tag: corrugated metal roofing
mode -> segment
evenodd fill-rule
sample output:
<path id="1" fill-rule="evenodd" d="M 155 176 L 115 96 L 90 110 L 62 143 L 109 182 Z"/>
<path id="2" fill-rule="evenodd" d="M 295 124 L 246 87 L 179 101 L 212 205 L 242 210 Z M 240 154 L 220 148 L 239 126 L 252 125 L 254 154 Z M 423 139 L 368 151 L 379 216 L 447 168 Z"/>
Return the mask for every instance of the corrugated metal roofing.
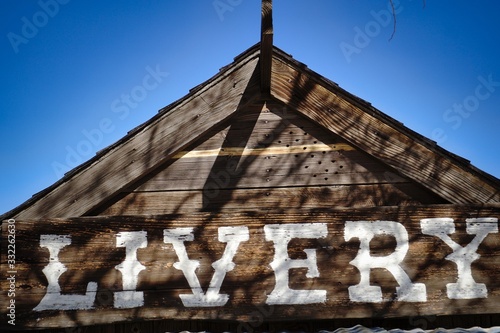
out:
<path id="1" fill-rule="evenodd" d="M 498 326 L 487 328 L 478 327 L 464 328 L 455 328 L 451 329 L 439 328 L 434 329 L 426 330 L 420 328 L 416 328 L 411 330 L 397 329 L 386 329 L 379 327 L 369 328 L 361 325 L 357 325 L 350 328 L 339 328 L 335 330 L 331 331 L 327 330 L 320 330 L 313 333 L 500 333 L 500 326 Z M 283 330 L 278 333 L 311 333 L 309 332 L 301 332 Z M 209 331 L 202 331 L 196 332 L 186 331 L 182 331 L 179 333 L 212 333 Z"/>
<path id="2" fill-rule="evenodd" d="M 349 328 L 340 328 L 333 331 L 322 330 L 317 333 L 409 333 L 407 332 L 416 333 L 424 332 L 427 333 L 500 333 L 500 326 L 498 326 L 487 328 L 478 327 L 464 328 L 454 328 L 452 329 L 438 328 L 430 330 L 424 330 L 420 328 L 416 328 L 411 330 L 395 329 L 386 330 L 386 329 L 378 327 L 373 328 L 369 328 L 359 325 Z"/>

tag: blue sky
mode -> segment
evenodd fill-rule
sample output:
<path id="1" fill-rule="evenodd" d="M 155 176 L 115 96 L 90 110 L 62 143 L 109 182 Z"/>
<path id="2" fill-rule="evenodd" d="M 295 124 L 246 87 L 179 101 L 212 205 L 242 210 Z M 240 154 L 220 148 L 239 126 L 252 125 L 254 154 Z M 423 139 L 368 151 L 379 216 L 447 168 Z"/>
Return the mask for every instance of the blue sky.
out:
<path id="1" fill-rule="evenodd" d="M 216 74 L 220 68 L 232 62 L 234 57 L 260 40 L 260 0 L 144 0 L 140 1 L 54 0 L 2 0 L 0 4 L 2 95 L 0 102 L 1 175 L 0 213 L 8 211 L 58 180 L 63 173 L 94 156 L 96 152 L 122 138 L 128 131 L 152 117 L 159 109 L 184 96 L 190 89 Z M 273 0 L 274 44 L 320 74 L 336 82 L 346 90 L 370 102 L 377 108 L 419 133 L 436 141 L 444 148 L 469 160 L 472 164 L 496 177 L 500 177 L 500 153 L 498 134 L 500 123 L 500 1 L 484 0 L 478 3 L 462 0 L 424 1 L 394 0 L 397 17 L 396 31 L 392 40 L 393 24 L 388 0 Z"/>

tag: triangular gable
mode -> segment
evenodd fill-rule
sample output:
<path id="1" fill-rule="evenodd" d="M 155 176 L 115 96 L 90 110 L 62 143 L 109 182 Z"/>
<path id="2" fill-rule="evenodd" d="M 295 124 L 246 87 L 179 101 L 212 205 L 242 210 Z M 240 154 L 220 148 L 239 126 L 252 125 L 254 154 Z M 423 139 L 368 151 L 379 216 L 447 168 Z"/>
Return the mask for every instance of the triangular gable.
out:
<path id="1" fill-rule="evenodd" d="M 411 180 L 398 174 L 395 170 L 353 146 L 340 137 L 306 119 L 280 103 L 266 103 L 261 110 L 256 107 L 246 108 L 236 117 L 232 118 L 228 127 L 207 137 L 175 155 L 170 163 L 145 179 L 135 187 L 126 189 L 114 200 L 91 212 L 91 215 L 106 215 L 183 214 L 202 211 L 221 212 L 268 210 L 278 211 L 303 210 L 312 211 L 322 209 L 346 207 L 353 208 L 383 206 L 416 206 L 432 204 L 443 204 L 448 202 Z"/>
<path id="2" fill-rule="evenodd" d="M 270 95 L 260 91 L 259 43 L 243 53 L 211 79 L 191 90 L 190 94 L 160 111 L 154 118 L 130 132 L 126 137 L 108 148 L 86 163 L 72 171 L 57 183 L 14 210 L 2 217 L 30 218 L 84 216 L 103 208 L 103 204 L 111 201 L 125 189 L 135 188 L 170 163 L 175 156 L 195 143 L 206 139 L 230 125 L 232 120 L 254 110 L 261 111 L 265 105 L 281 105 L 335 136 L 341 138 L 351 146 L 370 155 L 396 173 L 433 193 L 435 197 L 442 198 L 435 203 L 449 202 L 453 204 L 476 203 L 500 203 L 500 183 L 497 179 L 474 168 L 466 161 L 448 152 L 379 111 L 366 102 L 341 89 L 334 83 L 320 76 L 273 46 Z"/>

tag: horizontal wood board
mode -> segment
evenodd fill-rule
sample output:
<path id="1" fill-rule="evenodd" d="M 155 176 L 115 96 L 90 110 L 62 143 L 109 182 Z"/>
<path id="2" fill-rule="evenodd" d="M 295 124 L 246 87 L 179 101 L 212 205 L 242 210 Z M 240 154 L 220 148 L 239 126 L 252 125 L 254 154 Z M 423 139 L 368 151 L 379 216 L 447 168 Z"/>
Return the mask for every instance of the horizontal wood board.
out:
<path id="1" fill-rule="evenodd" d="M 264 210 L 268 209 L 286 211 L 290 209 L 325 209 L 333 207 L 367 207 L 401 205 L 399 206 L 420 205 L 424 203 L 434 203 L 426 192 L 411 184 L 391 184 L 332 186 L 318 186 L 234 189 L 220 189 L 215 182 L 213 187 L 202 190 L 168 191 L 151 191 L 127 193 L 119 200 L 102 211 L 99 215 L 137 215 L 160 214 L 177 214 L 201 211 L 224 212 L 231 212 L 245 210 Z"/>
<path id="2" fill-rule="evenodd" d="M 471 265 L 471 275 L 476 283 L 483 283 L 487 289 L 486 297 L 466 299 L 450 299 L 447 295 L 447 284 L 457 282 L 457 265 L 446 258 L 454 250 L 438 237 L 422 232 L 421 220 L 429 218 L 453 218 L 455 231 L 450 232 L 452 241 L 465 248 L 476 236 L 466 232 L 466 218 L 490 218 L 488 224 L 497 227 L 500 206 L 467 206 L 439 205 L 435 206 L 384 207 L 356 209 L 329 209 L 314 212 L 292 211 L 285 213 L 264 212 L 215 214 L 207 213 L 155 216 L 120 216 L 4 221 L 2 225 L 1 272 L 15 276 L 15 308 L 17 328 L 59 327 L 161 319 L 194 320 L 248 320 L 257 307 L 273 308 L 265 321 L 348 318 L 379 318 L 424 315 L 443 315 L 500 313 L 500 235 L 492 231 L 478 244 L 477 257 Z M 361 273 L 353 263 L 361 246 L 360 238 L 346 236 L 349 220 L 358 223 L 384 221 L 394 221 L 408 233 L 408 249 L 399 265 L 412 283 L 425 284 L 426 301 L 402 301 L 397 298 L 398 281 L 388 269 L 372 268 L 369 273 L 370 285 L 381 287 L 382 297 L 380 302 L 352 300 L 348 289 L 360 282 Z M 176 265 L 180 254 L 164 238 L 165 230 L 193 228 L 193 239 L 184 242 L 189 259 L 200 263 L 195 273 L 204 293 L 212 280 L 214 273 L 213 263 L 222 258 L 228 241 L 220 241 L 220 227 L 245 227 L 248 231 L 248 240 L 240 241 L 232 259 L 235 269 L 227 271 L 222 280 L 219 292 L 228 295 L 228 301 L 222 306 L 187 307 L 179 296 L 194 294 L 186 277 Z M 63 295 L 84 294 L 89 281 L 98 283 L 90 310 L 48 310 L 34 311 L 47 293 L 59 293 L 48 289 L 48 279 L 43 270 L 49 264 L 49 251 L 40 245 L 40 236 L 47 235 L 68 235 L 72 242 L 60 250 L 58 257 L 67 270 L 57 279 Z M 293 298 L 286 301 L 293 304 L 269 304 L 269 296 L 277 286 L 277 267 L 273 265 L 279 240 L 270 237 L 265 230 L 270 225 L 280 228 L 296 225 L 301 228 L 300 236 L 290 238 L 286 248 L 287 261 L 295 262 L 298 267 L 288 269 L 289 288 L 295 290 L 325 290 L 325 301 L 304 304 Z M 132 308 L 116 308 L 113 296 L 124 289 L 122 273 L 115 267 L 125 262 L 126 248 L 117 246 L 117 234 L 124 232 L 146 232 L 147 246 L 136 250 L 137 259 L 144 268 L 139 274 L 135 290 L 143 293 L 143 305 Z M 370 254 L 373 258 L 390 256 L 398 247 L 396 236 L 378 234 L 369 241 Z M 10 224 L 15 224 L 15 267 L 7 267 Z M 303 266 L 308 262 L 306 251 L 315 252 L 316 275 Z M 308 238 L 309 228 L 326 227 L 324 236 Z M 11 298 L 2 296 L 0 305 L 4 319 Z M 5 277 L 0 284 L 5 291 L 12 287 Z M 8 327 L 4 320 L 1 327 Z"/>

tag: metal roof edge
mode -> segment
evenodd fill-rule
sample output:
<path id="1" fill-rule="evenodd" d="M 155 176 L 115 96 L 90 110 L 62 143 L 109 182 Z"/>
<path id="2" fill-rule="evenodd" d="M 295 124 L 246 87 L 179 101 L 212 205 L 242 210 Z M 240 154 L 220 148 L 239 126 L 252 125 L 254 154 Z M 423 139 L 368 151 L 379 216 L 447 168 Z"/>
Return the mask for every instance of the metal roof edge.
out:
<path id="1" fill-rule="evenodd" d="M 350 328 L 339 328 L 333 331 L 323 330 L 318 331 L 318 333 L 415 333 L 419 332 L 432 333 L 500 333 L 500 326 L 495 326 L 487 328 L 484 328 L 477 326 L 469 328 L 455 328 L 449 329 L 441 328 L 429 329 L 415 328 L 410 330 L 400 329 L 385 329 L 380 327 L 368 328 L 361 325 L 357 325 Z"/>

